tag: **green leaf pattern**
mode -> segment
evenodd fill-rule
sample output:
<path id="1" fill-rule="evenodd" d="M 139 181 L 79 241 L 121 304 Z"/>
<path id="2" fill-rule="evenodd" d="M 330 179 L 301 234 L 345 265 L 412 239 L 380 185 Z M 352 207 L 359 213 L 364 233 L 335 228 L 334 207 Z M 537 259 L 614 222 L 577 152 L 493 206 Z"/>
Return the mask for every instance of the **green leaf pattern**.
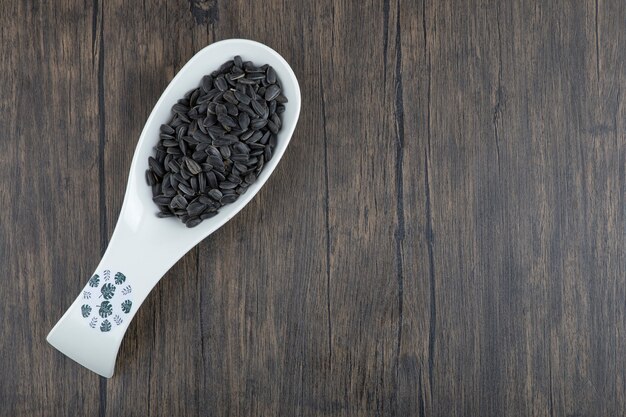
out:
<path id="1" fill-rule="evenodd" d="M 102 286 L 101 291 L 103 297 L 107 300 L 111 299 L 114 295 L 116 287 L 112 284 L 111 283 L 107 283 Z"/>
<path id="2" fill-rule="evenodd" d="M 111 315 L 112 313 L 113 308 L 112 304 L 108 301 L 103 301 L 100 305 L 99 311 L 99 315 L 103 318 L 105 318 Z"/>
<path id="3" fill-rule="evenodd" d="M 116 272 L 114 280 L 115 280 L 115 284 L 119 285 L 125 282 L 126 278 L 126 277 L 123 273 L 119 272 Z"/>
<path id="4" fill-rule="evenodd" d="M 89 316 L 92 310 L 92 307 L 87 304 L 85 304 L 81 306 L 81 312 L 83 317 L 85 318 Z"/>
<path id="5" fill-rule="evenodd" d="M 122 326 L 125 316 L 131 312 L 133 304 L 132 289 L 131 284 L 133 280 L 128 280 L 126 275 L 122 272 L 112 271 L 107 269 L 99 271 L 91 277 L 85 287 L 82 295 L 83 303 L 80 307 L 80 313 L 90 327 L 103 332 L 109 332 L 115 327 Z"/>
<path id="6" fill-rule="evenodd" d="M 107 332 L 111 330 L 111 323 L 107 320 L 106 319 L 101 323 L 100 330 L 103 332 Z"/>
<path id="7" fill-rule="evenodd" d="M 90 279 L 88 283 L 90 287 L 96 287 L 98 286 L 100 281 L 99 276 L 98 274 L 94 274 Z"/>
<path id="8" fill-rule="evenodd" d="M 130 312 L 132 305 L 132 301 L 128 300 L 125 300 L 125 301 L 121 303 L 121 307 L 123 311 L 123 312 L 128 314 Z"/>

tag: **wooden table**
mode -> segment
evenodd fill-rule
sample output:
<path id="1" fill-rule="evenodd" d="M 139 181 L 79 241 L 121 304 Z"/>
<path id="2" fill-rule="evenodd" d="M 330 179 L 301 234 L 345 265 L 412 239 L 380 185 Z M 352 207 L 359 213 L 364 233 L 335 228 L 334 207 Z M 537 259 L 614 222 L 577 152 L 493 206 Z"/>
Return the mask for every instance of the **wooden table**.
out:
<path id="1" fill-rule="evenodd" d="M 616 416 L 626 414 L 626 261 L 625 246 L 626 8 L 621 0 L 569 1 L 278 1 L 56 1 L 0 2 L 0 132 L 0 264 L 4 273 L 0 290 L 0 415 L 9 416 Z M 45 336 L 82 288 L 106 247 L 122 203 L 129 164 L 141 129 L 159 95 L 177 71 L 198 49 L 217 40 L 234 37 L 254 38 L 276 49 L 288 60 L 299 78 L 303 98 L 301 118 L 287 153 L 265 188 L 242 213 L 178 262 L 155 289 L 134 320 L 121 347 L 115 376 L 108 381 L 75 364 L 45 343 Z"/>

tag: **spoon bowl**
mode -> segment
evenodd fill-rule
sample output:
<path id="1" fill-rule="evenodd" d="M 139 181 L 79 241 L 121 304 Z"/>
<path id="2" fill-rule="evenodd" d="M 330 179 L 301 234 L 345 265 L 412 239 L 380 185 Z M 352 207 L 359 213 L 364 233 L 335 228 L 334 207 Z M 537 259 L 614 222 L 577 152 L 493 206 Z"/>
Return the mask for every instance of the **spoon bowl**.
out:
<path id="1" fill-rule="evenodd" d="M 301 100 L 298 82 L 289 64 L 276 52 L 264 44 L 244 39 L 229 39 L 211 44 L 194 55 L 172 80 L 155 105 L 140 136 L 132 161 L 125 196 L 117 224 L 106 251 L 94 273 L 81 293 L 49 333 L 47 339 L 51 345 L 78 363 L 107 378 L 112 377 L 119 347 L 130 322 L 147 295 L 162 277 L 182 256 L 238 213 L 259 191 L 276 167 L 288 146 L 300 113 Z M 223 206 L 217 215 L 204 221 L 194 228 L 188 228 L 177 218 L 157 218 L 158 209 L 152 200 L 151 188 L 146 184 L 144 175 L 148 167 L 148 159 L 159 139 L 160 125 L 168 122 L 171 117 L 171 107 L 188 91 L 198 86 L 203 77 L 236 55 L 258 64 L 268 64 L 273 67 L 281 83 L 283 94 L 289 99 L 282 117 L 282 127 L 277 136 L 277 144 L 271 160 L 265 164 L 256 181 L 234 202 Z"/>

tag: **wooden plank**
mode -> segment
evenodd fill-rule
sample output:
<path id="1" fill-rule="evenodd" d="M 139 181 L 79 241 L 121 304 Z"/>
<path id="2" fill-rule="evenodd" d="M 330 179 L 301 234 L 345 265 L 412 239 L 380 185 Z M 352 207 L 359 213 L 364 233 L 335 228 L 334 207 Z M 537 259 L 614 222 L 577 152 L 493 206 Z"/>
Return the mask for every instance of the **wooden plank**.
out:
<path id="1" fill-rule="evenodd" d="M 455 3 L 426 4 L 424 17 L 425 61 L 427 80 L 428 109 L 426 117 L 428 143 L 416 141 L 414 161 L 427 156 L 423 172 L 424 187 L 410 188 L 403 201 L 424 201 L 408 218 L 421 220 L 406 230 L 420 232 L 433 257 L 418 252 L 417 259 L 429 263 L 432 280 L 427 286 L 425 274 L 419 275 L 415 291 L 407 291 L 407 305 L 420 310 L 426 289 L 431 292 L 429 325 L 422 311 L 420 335 L 429 327 L 429 349 L 417 356 L 418 383 L 412 412 L 428 415 L 501 415 L 510 409 L 522 415 L 615 415 L 623 412 L 623 400 L 619 394 L 623 381 L 613 370 L 623 348 L 614 331 L 601 325 L 607 322 L 619 327 L 622 315 L 623 280 L 617 278 L 624 259 L 618 244 L 623 241 L 623 228 L 611 226 L 623 222 L 623 187 L 617 184 L 623 176 L 623 131 L 619 131 L 623 112 L 619 96 L 621 72 L 615 65 L 625 57 L 610 43 L 603 48 L 595 42 L 599 33 L 616 40 L 622 37 L 613 15 L 624 13 L 614 4 L 488 4 L 480 2 Z M 419 97 L 424 80 L 416 86 L 406 83 L 409 97 Z M 411 181 L 417 174 L 406 171 L 405 182 Z M 417 121 L 405 131 L 415 131 Z M 412 37 L 407 50 L 417 43 Z M 407 355 L 412 351 L 407 336 Z"/>
<path id="2" fill-rule="evenodd" d="M 51 327 L 71 303 L 91 272 L 86 261 L 99 255 L 98 222 L 98 160 L 96 70 L 92 48 L 92 8 L 72 7 L 67 1 L 60 4 L 19 2 L 0 4 L 0 42 L 3 46 L 0 81 L 0 126 L 3 148 L 0 158 L 0 263 L 5 277 L 0 297 L 0 314 L 3 324 L 0 328 L 0 415 L 62 415 L 66 409 L 79 409 L 91 416 L 98 412 L 98 391 L 92 388 L 93 374 L 75 365 L 47 345 L 45 338 Z M 71 25 L 58 24 L 67 18 Z"/>

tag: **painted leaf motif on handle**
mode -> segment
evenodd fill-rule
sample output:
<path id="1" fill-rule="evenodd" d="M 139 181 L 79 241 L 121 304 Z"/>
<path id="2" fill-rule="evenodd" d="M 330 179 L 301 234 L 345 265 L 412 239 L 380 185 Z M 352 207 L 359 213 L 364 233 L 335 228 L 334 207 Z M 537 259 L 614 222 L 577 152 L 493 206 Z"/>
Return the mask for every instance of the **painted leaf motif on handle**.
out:
<path id="1" fill-rule="evenodd" d="M 102 286 L 101 291 L 103 297 L 107 300 L 111 299 L 114 295 L 116 287 L 112 284 L 111 283 L 107 283 Z"/>
<path id="2" fill-rule="evenodd" d="M 85 304 L 81 306 L 81 312 L 83 317 L 85 318 L 89 316 L 92 310 L 92 307 L 87 304 Z"/>
<path id="3" fill-rule="evenodd" d="M 115 284 L 119 285 L 125 282 L 126 278 L 126 277 L 123 273 L 119 272 L 117 272 L 114 278 Z"/>
<path id="4" fill-rule="evenodd" d="M 101 331 L 103 332 L 107 332 L 111 330 L 111 324 L 108 320 L 104 320 L 101 325 L 100 328 Z"/>
<path id="5" fill-rule="evenodd" d="M 90 279 L 87 284 L 91 287 L 96 287 L 98 286 L 100 281 L 99 276 L 98 274 L 94 274 Z"/>
<path id="6" fill-rule="evenodd" d="M 99 315 L 103 318 L 105 318 L 111 315 L 112 313 L 113 308 L 112 304 L 108 301 L 103 301 L 100 305 L 99 311 Z"/>
<path id="7" fill-rule="evenodd" d="M 128 300 L 124 300 L 126 301 L 122 302 L 121 307 L 124 313 L 129 313 L 131 309 L 132 305 L 132 301 Z"/>

